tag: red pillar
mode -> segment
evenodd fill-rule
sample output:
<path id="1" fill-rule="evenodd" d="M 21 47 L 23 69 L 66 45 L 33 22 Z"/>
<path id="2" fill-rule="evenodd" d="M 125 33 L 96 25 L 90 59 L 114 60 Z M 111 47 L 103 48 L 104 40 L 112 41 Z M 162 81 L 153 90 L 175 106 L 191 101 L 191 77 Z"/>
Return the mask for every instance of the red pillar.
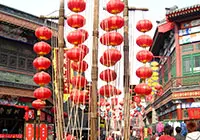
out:
<path id="1" fill-rule="evenodd" d="M 182 72 L 181 65 L 181 51 L 179 43 L 179 29 L 177 24 L 175 24 L 175 45 L 176 59 L 176 77 L 181 77 L 182 74 L 180 73 Z M 180 85 L 181 85 L 181 80 L 180 79 L 176 81 L 177 86 Z"/>
<path id="2" fill-rule="evenodd" d="M 177 113 L 177 120 L 182 120 L 183 118 L 181 106 L 179 103 L 177 106 L 177 111 L 176 109 Z"/>

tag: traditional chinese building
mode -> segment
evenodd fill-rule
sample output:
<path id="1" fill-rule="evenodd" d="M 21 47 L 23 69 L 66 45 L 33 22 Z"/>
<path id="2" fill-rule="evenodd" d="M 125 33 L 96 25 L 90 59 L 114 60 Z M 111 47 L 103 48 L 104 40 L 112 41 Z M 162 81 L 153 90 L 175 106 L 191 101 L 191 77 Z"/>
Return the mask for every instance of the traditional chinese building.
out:
<path id="1" fill-rule="evenodd" d="M 36 57 L 36 53 L 34 53 L 33 48 L 34 43 L 39 41 L 35 36 L 34 32 L 37 27 L 45 25 L 52 29 L 54 33 L 54 35 L 51 41 L 56 40 L 57 24 L 49 21 L 44 21 L 44 20 L 30 14 L 8 7 L 0 4 L 0 78 L 0 131 L 0 138 L 6 138 L 21 139 L 34 136 L 36 132 L 36 129 L 34 129 L 36 122 L 36 111 L 33 109 L 31 104 L 34 99 L 33 92 L 38 86 L 33 82 L 33 76 L 36 72 L 35 68 L 33 68 L 32 62 Z M 46 135 L 47 137 L 47 129 L 49 129 L 49 133 L 53 127 L 51 125 L 53 122 L 53 114 L 49 110 L 48 106 L 52 106 L 52 98 L 47 100 L 47 107 L 41 113 L 40 120 L 42 124 L 41 128 L 45 130 Z M 51 70 L 47 71 L 51 74 Z"/>
<path id="2" fill-rule="evenodd" d="M 145 121 L 147 125 L 151 125 L 155 130 L 155 126 L 158 121 L 165 122 L 173 121 L 179 122 L 191 120 L 200 120 L 200 4 L 191 6 L 180 9 L 176 8 L 174 9 L 167 9 L 166 15 L 166 19 L 159 22 L 153 39 L 154 41 L 152 46 L 150 50 L 154 55 L 155 60 L 159 63 L 159 82 L 163 88 L 163 92 L 161 96 L 155 94 L 153 101 L 145 108 L 146 112 Z"/>

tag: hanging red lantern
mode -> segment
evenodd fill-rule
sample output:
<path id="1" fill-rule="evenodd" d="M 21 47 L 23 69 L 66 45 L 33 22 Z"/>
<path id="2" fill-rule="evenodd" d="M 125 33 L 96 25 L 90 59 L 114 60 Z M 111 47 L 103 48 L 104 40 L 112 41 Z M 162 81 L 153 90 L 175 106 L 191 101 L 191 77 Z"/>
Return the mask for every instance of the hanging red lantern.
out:
<path id="1" fill-rule="evenodd" d="M 74 62 L 82 61 L 85 56 L 84 52 L 81 48 L 77 47 L 74 47 L 70 49 L 67 51 L 67 57 L 71 60 L 76 61 Z"/>
<path id="2" fill-rule="evenodd" d="M 115 87 L 111 85 L 106 85 L 102 86 L 99 90 L 99 94 L 103 96 L 109 97 L 115 95 L 117 91 L 116 87 Z"/>
<path id="3" fill-rule="evenodd" d="M 35 32 L 35 36 L 41 40 L 49 40 L 52 36 L 52 30 L 49 29 L 49 28 L 42 26 L 44 27 L 40 27 L 36 28 Z"/>
<path id="4" fill-rule="evenodd" d="M 71 64 L 71 68 L 75 71 L 81 73 L 79 72 L 83 72 L 87 70 L 88 66 L 87 62 L 83 60 L 84 61 L 76 62 L 72 62 Z"/>
<path id="5" fill-rule="evenodd" d="M 51 81 L 51 76 L 47 73 L 43 71 L 36 73 L 33 78 L 33 81 L 37 84 L 41 86 L 43 86 L 47 84 Z"/>
<path id="6" fill-rule="evenodd" d="M 148 102 L 152 101 L 153 97 L 152 94 L 148 94 L 150 95 L 147 95 L 145 99 L 147 100 L 145 101 L 150 101 Z"/>
<path id="7" fill-rule="evenodd" d="M 38 100 L 34 100 L 32 103 L 32 107 L 33 107 L 38 110 L 40 110 L 44 108 L 46 104 L 46 102 L 40 99 L 36 99 Z"/>
<path id="8" fill-rule="evenodd" d="M 109 13 L 113 14 L 117 14 L 120 13 L 124 10 L 125 4 L 120 0 L 111 0 L 107 3 L 106 8 L 106 9 Z"/>
<path id="9" fill-rule="evenodd" d="M 51 62 L 48 58 L 41 56 L 39 57 L 37 57 L 33 62 L 33 66 L 38 70 L 45 70 L 49 68 L 51 64 Z"/>
<path id="10" fill-rule="evenodd" d="M 86 86 L 87 85 L 87 81 L 85 77 L 80 75 L 76 76 L 74 76 L 70 81 L 72 85 L 76 88 L 82 88 Z"/>
<path id="11" fill-rule="evenodd" d="M 121 95 L 121 93 L 122 93 L 120 89 L 117 89 L 117 91 L 116 95 Z"/>
<path id="12" fill-rule="evenodd" d="M 143 50 L 139 51 L 136 55 L 137 60 L 143 63 L 149 62 L 153 59 L 153 55 L 150 51 L 146 50 Z"/>
<path id="13" fill-rule="evenodd" d="M 147 47 L 151 47 L 153 43 L 153 42 L 152 38 L 148 35 L 143 34 L 145 35 L 140 35 L 136 40 L 136 44 L 141 47 L 146 48 Z"/>
<path id="14" fill-rule="evenodd" d="M 139 103 L 141 102 L 141 98 L 138 96 L 134 96 L 133 99 L 134 97 L 134 102 Z"/>
<path id="15" fill-rule="evenodd" d="M 71 100 L 75 103 L 87 103 L 85 102 L 89 99 L 88 92 L 81 91 L 76 89 L 72 90 L 72 92 L 70 94 L 70 100 Z"/>
<path id="16" fill-rule="evenodd" d="M 108 31 L 116 30 L 119 29 L 124 26 L 124 19 L 122 17 L 118 16 L 112 16 L 110 17 L 105 19 L 101 21 L 100 26 L 103 30 Z"/>
<path id="17" fill-rule="evenodd" d="M 66 137 L 66 140 L 76 140 L 76 138 L 70 134 L 69 133 Z"/>
<path id="18" fill-rule="evenodd" d="M 103 98 L 100 98 L 99 102 L 97 103 L 99 107 L 100 106 L 104 106 L 106 102 L 107 101 Z"/>
<path id="19" fill-rule="evenodd" d="M 156 84 L 155 89 L 159 91 L 160 90 L 162 89 L 162 84 L 161 86 L 158 82 L 158 84 Z"/>
<path id="20" fill-rule="evenodd" d="M 110 107 L 107 107 L 106 110 L 108 113 L 110 111 Z"/>
<path id="21" fill-rule="evenodd" d="M 110 69 L 107 69 L 103 71 L 100 73 L 100 76 L 101 80 L 108 82 L 114 81 L 117 77 L 117 75 L 115 71 Z"/>
<path id="22" fill-rule="evenodd" d="M 34 90 L 34 97 L 38 99 L 45 100 L 51 97 L 52 94 L 50 89 L 49 89 L 45 87 L 40 87 Z"/>
<path id="23" fill-rule="evenodd" d="M 103 59 L 105 59 L 111 61 L 111 63 L 115 63 L 120 60 L 122 56 L 119 50 L 115 49 L 111 48 L 113 49 L 107 49 L 103 54 Z"/>
<path id="24" fill-rule="evenodd" d="M 118 98 L 111 98 L 111 105 L 114 106 L 118 104 Z"/>
<path id="25" fill-rule="evenodd" d="M 76 12 L 76 13 L 84 11 L 86 7 L 86 3 L 85 0 L 68 0 L 68 4 L 67 2 L 68 7 L 71 11 Z"/>
<path id="26" fill-rule="evenodd" d="M 150 78 L 152 75 L 153 71 L 152 71 L 151 67 L 150 67 L 143 66 L 141 67 L 136 70 L 136 74 L 139 78 L 143 79 Z"/>
<path id="27" fill-rule="evenodd" d="M 105 102 L 105 106 L 110 106 L 110 103 L 109 102 Z"/>
<path id="28" fill-rule="evenodd" d="M 153 26 L 151 22 L 152 21 L 150 21 L 146 19 L 142 19 L 144 20 L 139 20 L 136 25 L 137 30 L 141 32 L 146 32 L 151 30 Z"/>
<path id="29" fill-rule="evenodd" d="M 139 83 L 141 84 L 136 85 L 134 89 L 134 91 L 136 94 L 143 95 L 147 95 L 151 94 L 152 90 L 152 89 L 148 84 L 144 83 Z"/>
<path id="30" fill-rule="evenodd" d="M 100 39 L 100 41 L 103 45 L 110 46 L 116 46 L 120 45 L 123 41 L 123 37 L 120 33 L 116 32 L 108 32 L 104 34 L 103 34 Z"/>
<path id="31" fill-rule="evenodd" d="M 89 49 L 86 45 L 82 44 L 80 44 L 77 46 L 83 50 L 85 55 L 87 55 L 89 53 Z"/>
<path id="32" fill-rule="evenodd" d="M 100 58 L 100 63 L 103 65 L 108 67 L 113 66 L 117 63 L 116 62 L 109 60 L 105 59 L 102 55 Z"/>
<path id="33" fill-rule="evenodd" d="M 51 49 L 51 46 L 47 43 L 43 41 L 40 42 L 36 43 L 35 43 L 33 48 L 34 52 L 38 54 L 39 55 L 45 55 L 49 53 L 50 53 Z"/>
<path id="34" fill-rule="evenodd" d="M 77 30 L 71 32 L 67 35 L 67 39 L 69 43 L 76 45 L 82 44 L 88 37 L 88 32 L 85 30 L 81 29 L 77 29 Z"/>
<path id="35" fill-rule="evenodd" d="M 68 17 L 67 18 L 67 23 L 70 27 L 75 28 L 79 28 L 84 26 L 85 25 L 85 21 L 86 21 L 84 17 L 81 15 L 77 14 L 73 14 Z"/>
<path id="36" fill-rule="evenodd" d="M 124 105 L 124 101 L 123 100 L 118 103 L 122 106 Z"/>

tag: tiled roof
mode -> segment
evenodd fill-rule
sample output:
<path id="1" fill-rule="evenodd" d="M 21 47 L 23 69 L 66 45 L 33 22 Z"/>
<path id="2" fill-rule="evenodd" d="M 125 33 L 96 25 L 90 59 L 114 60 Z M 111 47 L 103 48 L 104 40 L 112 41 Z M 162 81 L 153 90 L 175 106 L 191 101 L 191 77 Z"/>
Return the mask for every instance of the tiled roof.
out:
<path id="1" fill-rule="evenodd" d="M 180 17 L 188 15 L 188 16 L 192 14 L 199 13 L 200 13 L 200 4 L 196 4 L 196 5 L 191 6 L 179 9 L 173 10 L 174 11 L 169 11 L 166 15 L 169 20 L 170 20 Z"/>

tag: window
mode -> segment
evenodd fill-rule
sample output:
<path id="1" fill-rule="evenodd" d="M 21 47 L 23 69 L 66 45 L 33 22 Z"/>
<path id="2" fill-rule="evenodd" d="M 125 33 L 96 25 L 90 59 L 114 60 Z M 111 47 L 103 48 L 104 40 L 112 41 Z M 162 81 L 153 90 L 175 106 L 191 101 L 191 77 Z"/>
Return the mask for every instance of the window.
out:
<path id="1" fill-rule="evenodd" d="M 183 73 L 188 73 L 192 72 L 192 67 L 191 64 L 192 66 L 191 61 L 191 57 L 189 56 L 184 56 L 183 59 Z"/>
<path id="2" fill-rule="evenodd" d="M 176 77 L 176 55 L 174 54 L 176 54 L 174 50 L 171 56 L 171 75 L 172 79 L 174 77 Z"/>
<path id="3" fill-rule="evenodd" d="M 193 58 L 195 59 L 193 60 L 194 62 L 193 72 L 200 72 L 200 55 L 195 55 Z"/>
<path id="4" fill-rule="evenodd" d="M 182 52 L 189 52 L 194 50 L 193 47 L 193 45 L 189 44 L 191 45 L 188 45 L 182 46 Z"/>
<path id="5" fill-rule="evenodd" d="M 197 44 L 196 45 L 196 50 L 200 50 L 200 43 L 199 43 Z"/>

